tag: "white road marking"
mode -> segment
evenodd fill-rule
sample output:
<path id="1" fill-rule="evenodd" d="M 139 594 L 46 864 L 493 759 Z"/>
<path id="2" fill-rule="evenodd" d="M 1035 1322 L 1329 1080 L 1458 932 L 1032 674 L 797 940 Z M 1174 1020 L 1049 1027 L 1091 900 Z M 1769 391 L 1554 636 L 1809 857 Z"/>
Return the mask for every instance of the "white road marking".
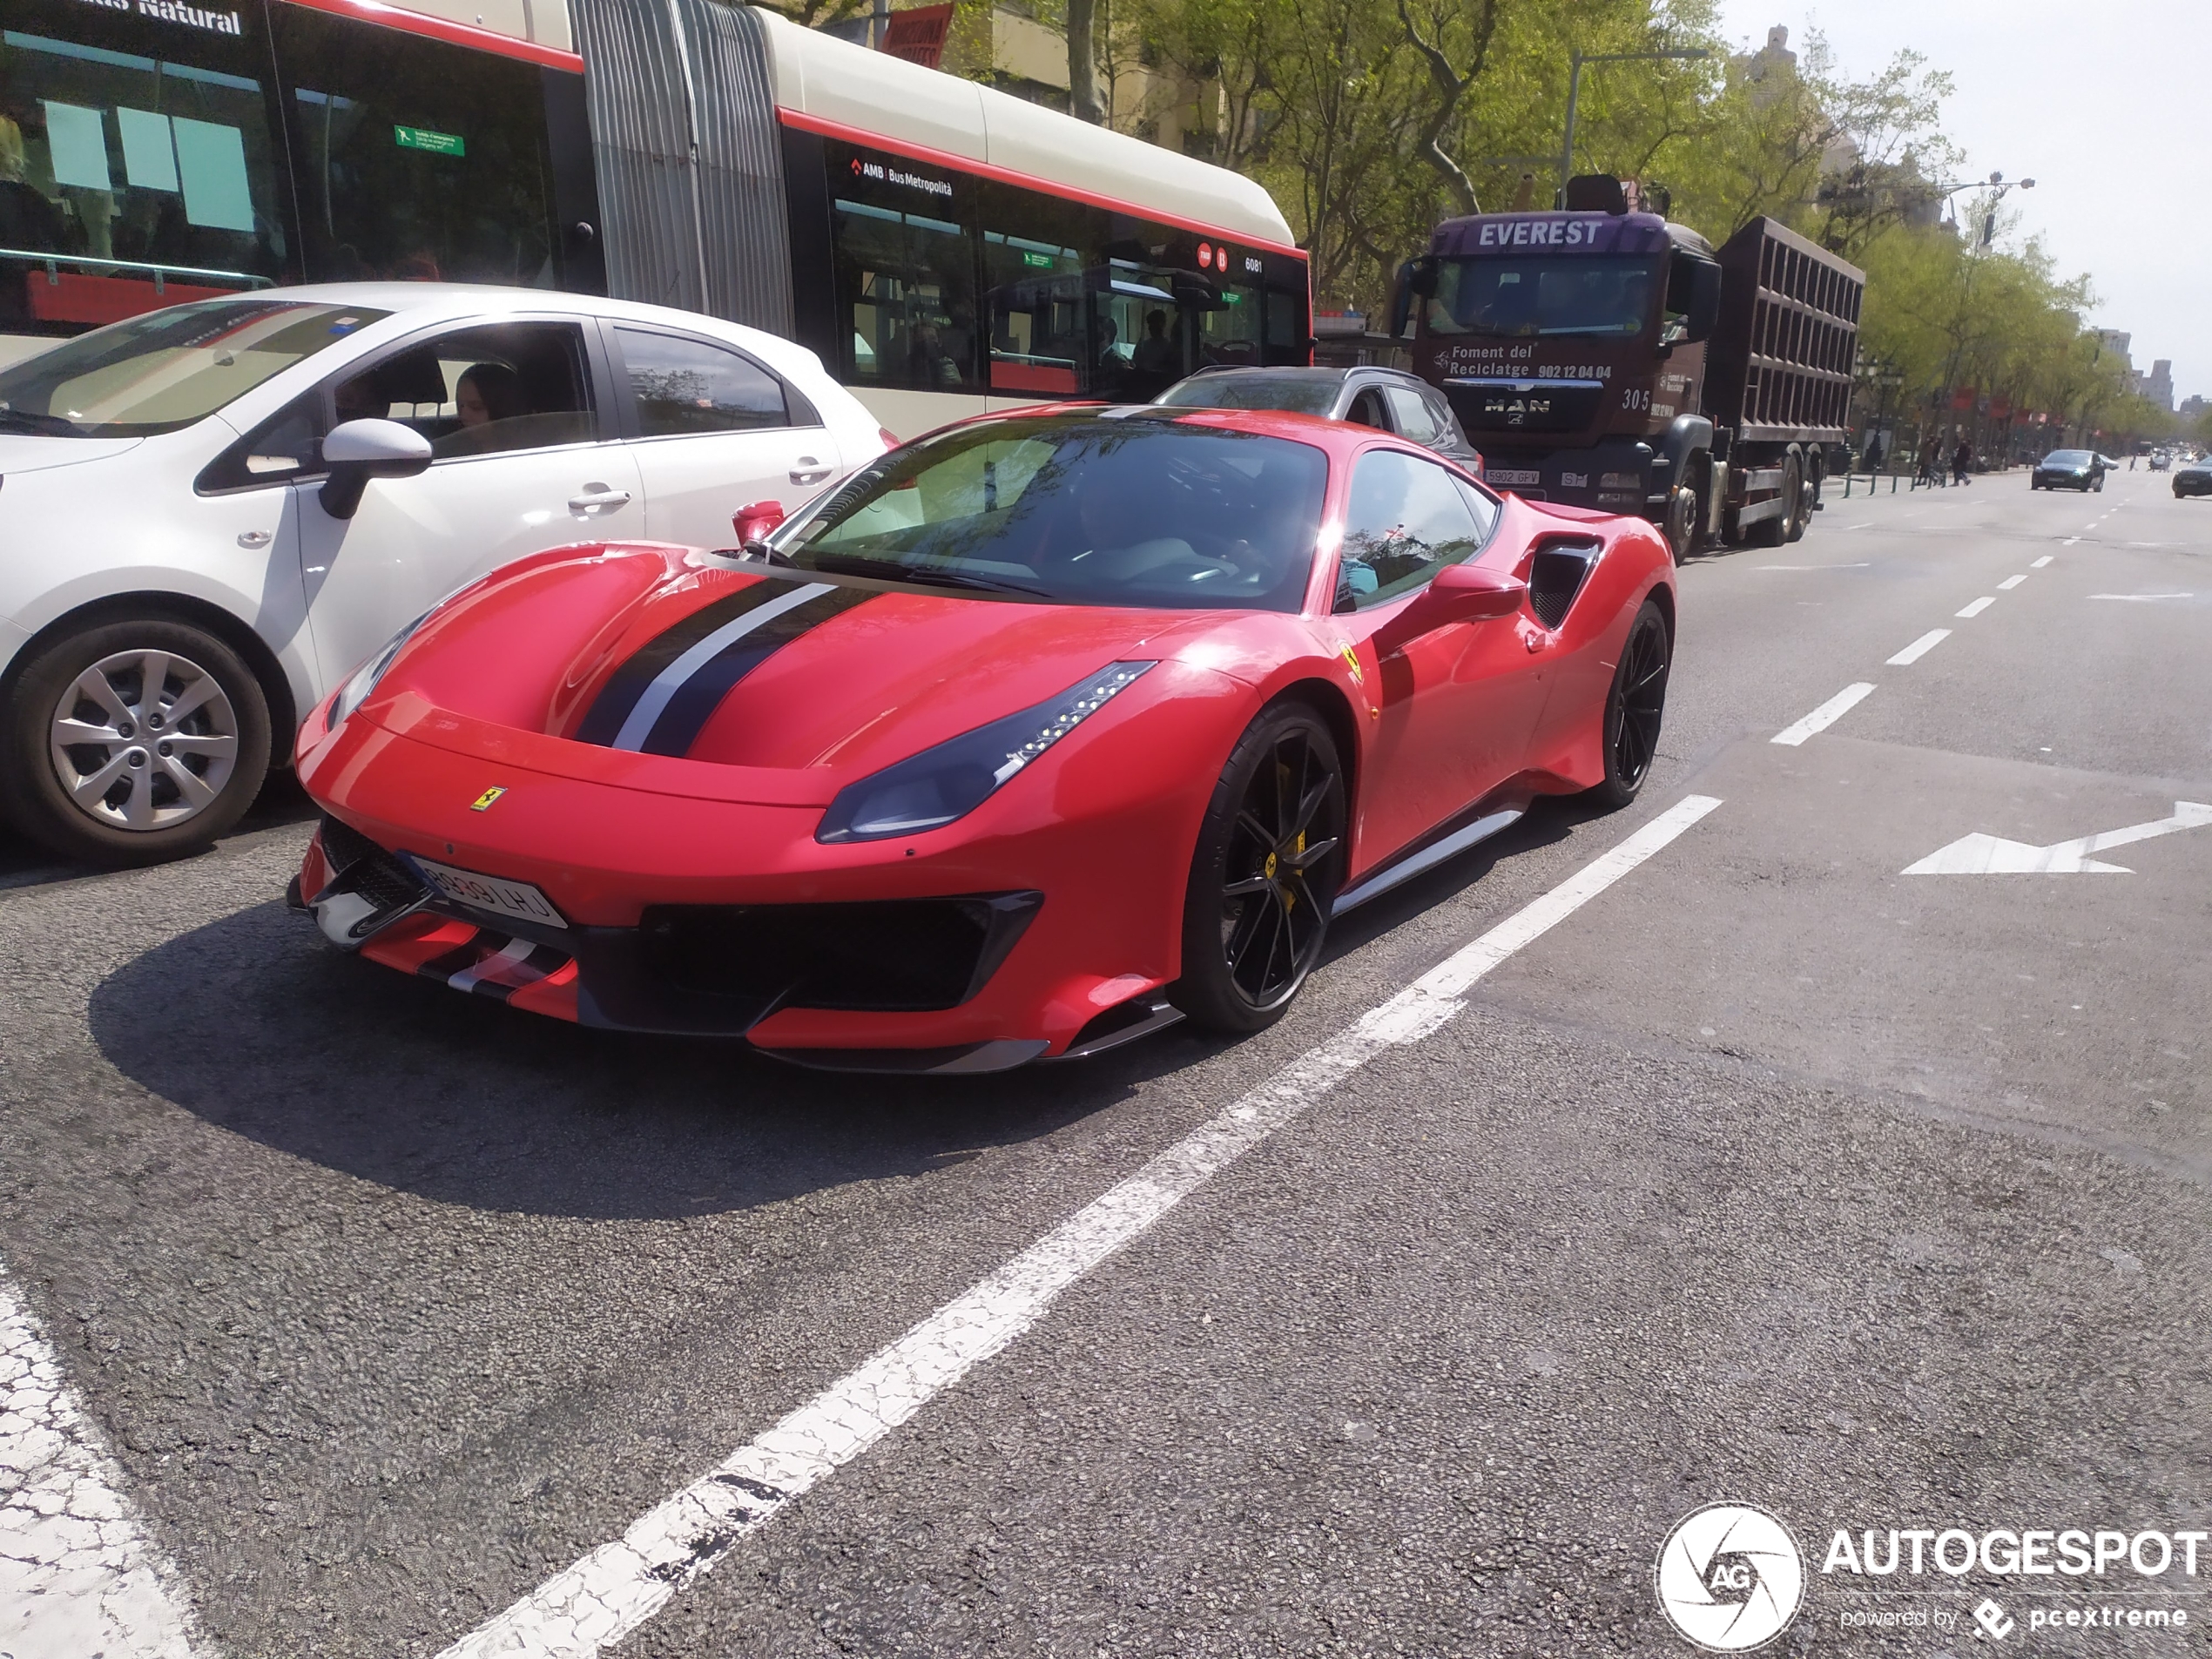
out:
<path id="1" fill-rule="evenodd" d="M 1954 614 L 1959 618 L 1973 618 L 1994 604 L 1994 596 L 1984 596 L 1972 602 Z"/>
<path id="2" fill-rule="evenodd" d="M 1800 745 L 1809 738 L 1833 724 L 1875 689 L 1871 683 L 1854 683 L 1772 738 L 1770 742 L 1791 746 Z"/>
<path id="3" fill-rule="evenodd" d="M 2212 805 L 2177 801 L 2170 817 L 2040 847 L 1977 833 L 1965 836 L 1905 869 L 1905 874 L 2133 873 L 2125 867 L 2096 860 L 2088 855 L 2117 846 L 2212 824 Z"/>
<path id="4" fill-rule="evenodd" d="M 536 1659 L 583 1659 L 620 1642 L 784 1507 L 913 1417 L 934 1397 L 1032 1327 L 1062 1292 L 1150 1227 L 1213 1176 L 1299 1116 L 1336 1084 L 1389 1049 L 1416 1042 L 1448 1022 L 1464 1006 L 1460 999 L 1485 974 L 1643 862 L 1721 804 L 1715 797 L 1690 796 L 1242 1098 L 709 1472 L 634 1522 L 620 1539 L 593 1551 L 447 1649 L 442 1659 L 529 1656 Z"/>
<path id="5" fill-rule="evenodd" d="M 193 1651 L 184 1601 L 171 1571 L 143 1540 L 133 1506 L 120 1494 L 121 1476 L 63 1378 L 57 1359 L 13 1285 L 0 1277 L 0 1650 L 23 1659 L 190 1659 Z"/>
<path id="6" fill-rule="evenodd" d="M 2008 591 L 2020 586 L 2026 579 L 2025 572 L 2009 577 L 1996 585 L 2000 591 Z"/>
<path id="7" fill-rule="evenodd" d="M 2061 543 L 2061 546 L 2074 546 L 2082 538 L 2077 536 L 2067 538 Z"/>
<path id="8" fill-rule="evenodd" d="M 1925 634 L 1886 661 L 1888 665 L 1911 665 L 1951 635 L 1951 630 L 1938 628 Z"/>
<path id="9" fill-rule="evenodd" d="M 2054 561 L 2054 556 L 2049 555 L 2043 555 L 2031 563 L 2031 569 L 2040 569 L 2047 566 Z"/>
<path id="10" fill-rule="evenodd" d="M 1751 568 L 1761 570 L 1811 571 L 1816 570 L 1871 568 L 1871 561 L 1828 564 L 1772 564 Z"/>
<path id="11" fill-rule="evenodd" d="M 2195 596 L 2191 592 L 2165 592 L 2161 593 L 2132 594 L 2097 593 L 2087 596 L 2090 599 L 2143 603 L 2191 599 Z"/>

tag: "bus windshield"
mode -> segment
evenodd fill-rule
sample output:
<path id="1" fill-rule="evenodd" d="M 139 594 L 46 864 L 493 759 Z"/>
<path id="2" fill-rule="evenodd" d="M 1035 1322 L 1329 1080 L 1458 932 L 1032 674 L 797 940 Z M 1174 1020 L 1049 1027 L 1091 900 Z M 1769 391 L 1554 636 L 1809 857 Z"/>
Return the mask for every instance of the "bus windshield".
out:
<path id="1" fill-rule="evenodd" d="M 73 437 L 145 437 L 180 428 L 208 415 L 285 369 L 389 314 L 377 309 L 266 300 L 210 301 L 165 310 L 83 335 L 0 371 L 0 430 Z"/>
<path id="2" fill-rule="evenodd" d="M 1059 415 L 1007 419 L 958 427 L 906 446 L 867 468 L 771 542 L 777 556 L 799 569 L 1080 604 L 1172 609 L 1299 610 L 1312 567 L 1328 467 L 1321 448 L 1276 437 L 1171 421 Z"/>
<path id="3" fill-rule="evenodd" d="M 1426 307 L 1426 332 L 1439 335 L 1541 336 L 1574 335 L 1629 337 L 1642 332 L 1651 317 L 1656 263 L 1647 257 L 1554 256 L 1532 258 L 1467 258 L 1442 260 L 1438 268 L 1436 293 Z"/>

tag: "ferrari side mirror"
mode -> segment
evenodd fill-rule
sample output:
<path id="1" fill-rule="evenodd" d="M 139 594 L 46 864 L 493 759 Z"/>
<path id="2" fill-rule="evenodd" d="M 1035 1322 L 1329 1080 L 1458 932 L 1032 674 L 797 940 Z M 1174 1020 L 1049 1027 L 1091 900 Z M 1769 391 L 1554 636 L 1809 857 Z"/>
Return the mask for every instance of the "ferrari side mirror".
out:
<path id="1" fill-rule="evenodd" d="M 748 547 L 762 540 L 786 520 L 786 510 L 779 502 L 772 499 L 754 502 L 740 508 L 733 516 L 732 523 L 739 545 Z"/>
<path id="2" fill-rule="evenodd" d="M 1527 583 L 1517 577 L 1477 564 L 1461 563 L 1447 566 L 1393 618 L 1377 631 L 1374 641 L 1379 655 L 1386 655 L 1428 633 L 1453 624 L 1501 620 L 1520 614 L 1527 598 Z"/>

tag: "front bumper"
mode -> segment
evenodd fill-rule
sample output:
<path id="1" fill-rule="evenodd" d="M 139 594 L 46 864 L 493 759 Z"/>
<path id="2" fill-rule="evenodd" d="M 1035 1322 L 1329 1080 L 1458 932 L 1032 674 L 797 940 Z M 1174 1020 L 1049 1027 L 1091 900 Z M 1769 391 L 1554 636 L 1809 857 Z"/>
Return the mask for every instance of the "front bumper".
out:
<path id="1" fill-rule="evenodd" d="M 1590 446 L 1564 448 L 1508 448 L 1496 442 L 1482 444 L 1485 482 L 1530 500 L 1558 502 L 1629 516 L 1648 516 L 1663 513 L 1669 483 L 1667 462 L 1655 456 L 1650 445 L 1637 439 L 1608 438 Z"/>
<path id="2" fill-rule="evenodd" d="M 1157 995 L 1177 974 L 1189 853 L 1221 757 L 1210 752 L 1207 721 L 1158 721 L 1126 732 L 1148 764 L 1115 740 L 1063 746 L 961 822 L 914 839 L 826 846 L 813 840 L 822 807 L 671 794 L 597 777 L 554 775 L 487 758 L 488 741 L 442 747 L 356 716 L 327 738 L 302 744 L 301 780 L 327 814 L 302 864 L 298 894 L 334 941 L 385 966 L 527 1010 L 603 1028 L 736 1038 L 787 1060 L 878 1070 L 981 1070 L 1109 1046 L 1172 1021 Z M 567 927 L 473 910 L 432 893 L 412 857 L 538 887 Z M 641 759 L 565 745 L 580 765 L 635 772 Z M 481 813 L 472 805 L 495 783 L 506 792 Z"/>

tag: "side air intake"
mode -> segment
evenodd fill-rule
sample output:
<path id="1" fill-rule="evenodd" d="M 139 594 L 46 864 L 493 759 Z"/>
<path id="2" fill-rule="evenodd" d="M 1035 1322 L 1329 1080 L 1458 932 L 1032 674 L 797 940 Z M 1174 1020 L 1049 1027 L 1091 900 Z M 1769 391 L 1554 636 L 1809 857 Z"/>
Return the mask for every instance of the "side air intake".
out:
<path id="1" fill-rule="evenodd" d="M 1534 551 L 1529 583 L 1530 604 L 1536 615 L 1548 629 L 1560 628 L 1588 576 L 1602 547 L 1598 542 L 1563 538 L 1547 538 Z"/>

